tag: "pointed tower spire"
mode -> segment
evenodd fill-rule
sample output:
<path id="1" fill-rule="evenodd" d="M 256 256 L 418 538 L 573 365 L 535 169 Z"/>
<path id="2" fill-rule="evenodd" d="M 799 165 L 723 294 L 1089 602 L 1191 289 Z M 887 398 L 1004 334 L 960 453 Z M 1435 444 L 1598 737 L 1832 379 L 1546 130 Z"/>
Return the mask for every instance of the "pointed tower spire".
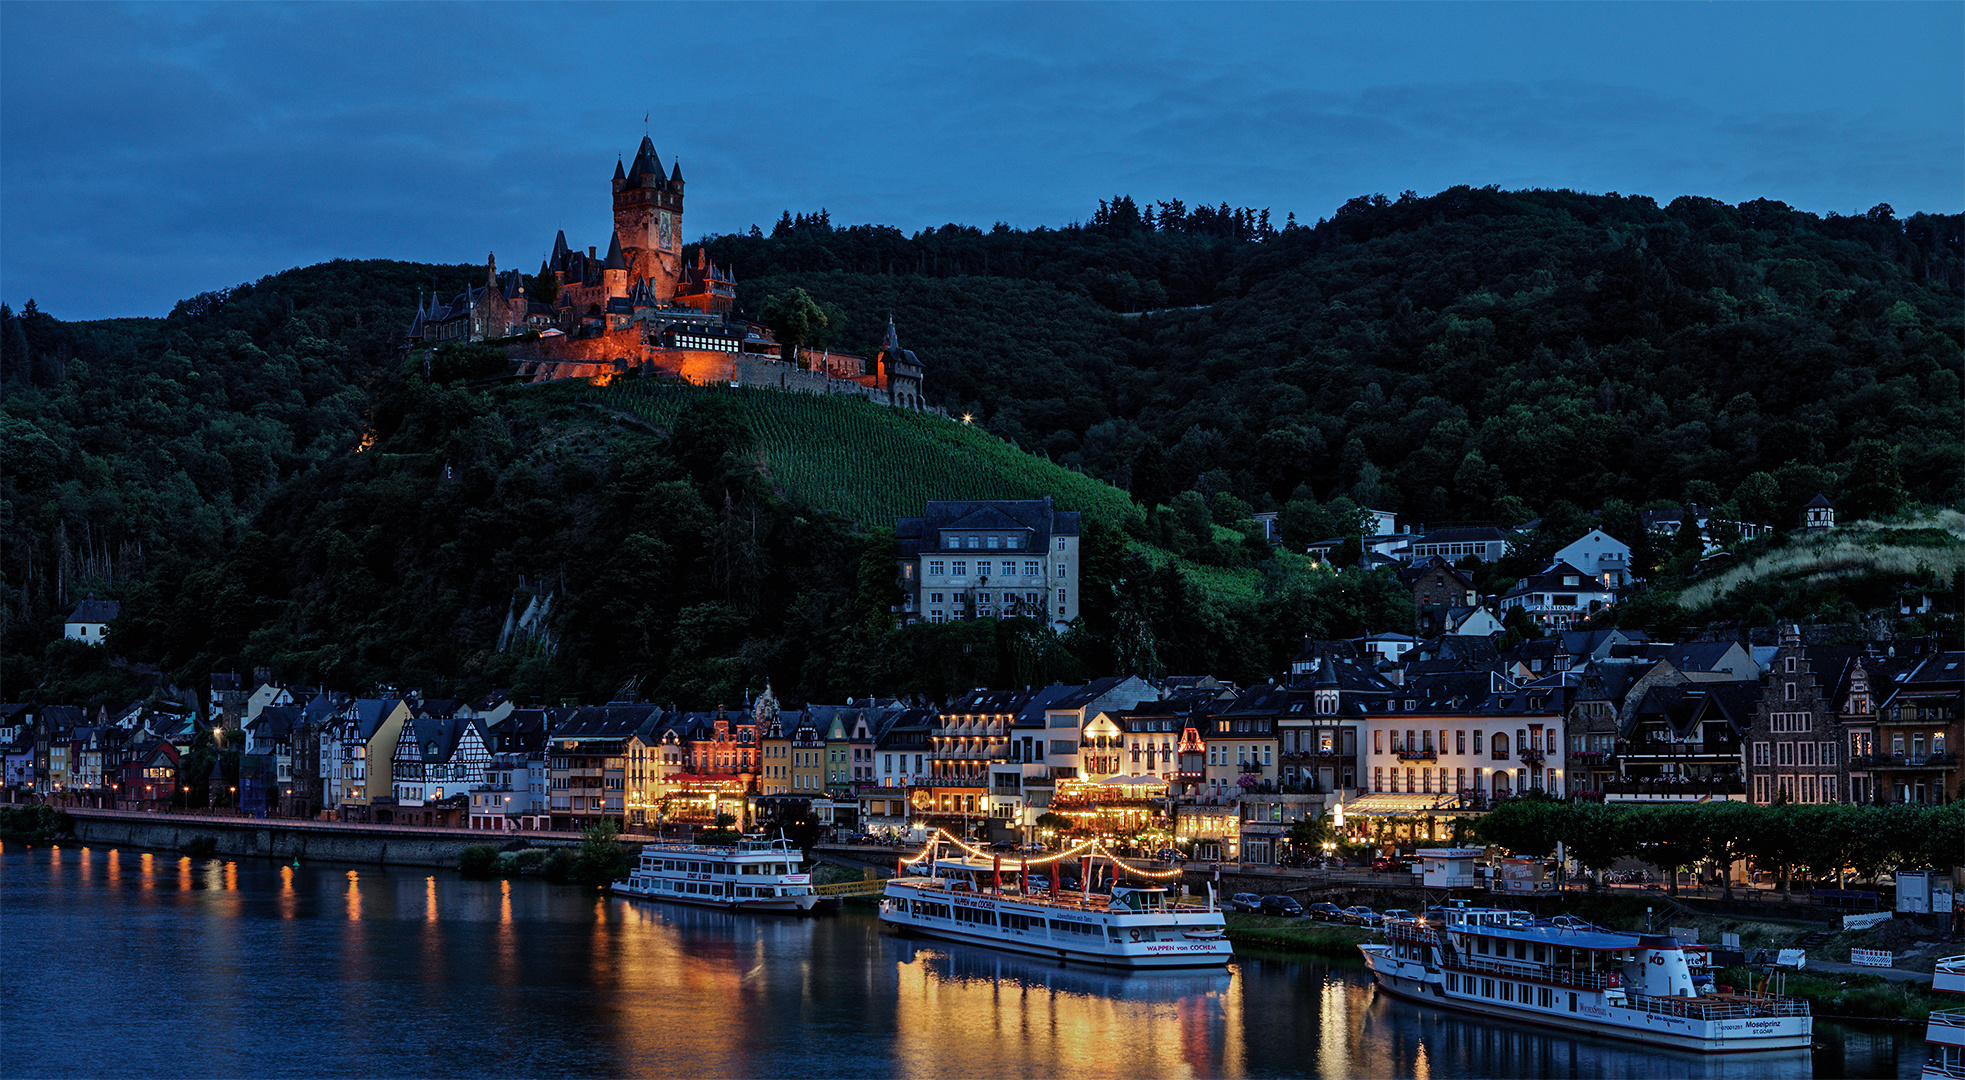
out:
<path id="1" fill-rule="evenodd" d="M 618 231 L 612 237 L 609 250 L 602 267 L 603 270 L 615 270 L 626 271 L 627 267 Z"/>
<path id="2" fill-rule="evenodd" d="M 616 171 L 612 179 L 619 181 L 625 179 L 626 176 L 622 162 L 617 155 L 617 166 Z"/>
<path id="3" fill-rule="evenodd" d="M 896 329 L 891 314 L 889 314 L 882 346 L 883 350 L 894 350 L 899 348 Z"/>
<path id="4" fill-rule="evenodd" d="M 683 179 L 679 169 L 679 159 L 672 167 L 670 179 L 670 183 L 682 183 Z"/>

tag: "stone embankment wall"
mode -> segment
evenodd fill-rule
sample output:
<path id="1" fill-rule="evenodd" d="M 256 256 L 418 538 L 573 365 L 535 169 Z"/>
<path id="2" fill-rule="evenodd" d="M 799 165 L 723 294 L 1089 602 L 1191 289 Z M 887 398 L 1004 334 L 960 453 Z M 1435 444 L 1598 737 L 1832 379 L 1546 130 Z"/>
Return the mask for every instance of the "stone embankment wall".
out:
<path id="1" fill-rule="evenodd" d="M 219 856 L 336 861 L 387 865 L 455 867 L 463 848 L 476 844 L 546 847 L 575 847 L 579 842 L 578 834 L 512 833 L 391 826 L 349 825 L 328 822 L 268 820 L 173 814 L 134 814 L 100 810 L 73 810 L 76 839 L 84 843 L 158 850 L 180 850 L 197 837 L 212 837 Z"/>

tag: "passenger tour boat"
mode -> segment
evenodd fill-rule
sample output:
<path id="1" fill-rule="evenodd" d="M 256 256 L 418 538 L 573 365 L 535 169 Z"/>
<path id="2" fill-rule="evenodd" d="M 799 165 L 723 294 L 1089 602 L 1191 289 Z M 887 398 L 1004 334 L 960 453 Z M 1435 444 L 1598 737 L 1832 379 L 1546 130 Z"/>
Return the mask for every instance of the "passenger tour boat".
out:
<path id="1" fill-rule="evenodd" d="M 1706 949 L 1667 936 L 1609 931 L 1573 918 L 1531 919 L 1521 911 L 1464 907 L 1432 908 L 1424 917 L 1386 920 L 1385 942 L 1359 945 L 1379 987 L 1424 1002 L 1502 1018 L 1692 1051 L 1711 1052 L 1807 1049 L 1812 1043 L 1812 1017 L 1805 1001 L 1715 987 Z"/>
<path id="2" fill-rule="evenodd" d="M 653 844 L 643 847 L 637 867 L 626 881 L 616 883 L 612 889 L 617 895 L 720 907 L 733 910 L 809 912 L 818 901 L 809 874 L 799 872 L 803 855 L 786 840 L 754 835 L 741 838 L 735 845 Z"/>
<path id="3" fill-rule="evenodd" d="M 1123 884 L 1121 876 L 1160 882 L 1177 876 L 1178 871 L 1156 871 L 1134 867 L 1092 842 L 1039 859 L 1007 858 L 970 847 L 939 831 L 917 857 L 901 860 L 900 875 L 887 882 L 879 918 L 895 930 L 1059 960 L 1133 969 L 1224 966 L 1233 956 L 1223 917 L 1211 894 L 1203 904 L 1180 904 L 1162 884 Z M 1076 888 L 1060 887 L 1059 865 L 1076 856 Z M 1105 891 L 1092 891 L 1095 869 L 1111 878 Z"/>

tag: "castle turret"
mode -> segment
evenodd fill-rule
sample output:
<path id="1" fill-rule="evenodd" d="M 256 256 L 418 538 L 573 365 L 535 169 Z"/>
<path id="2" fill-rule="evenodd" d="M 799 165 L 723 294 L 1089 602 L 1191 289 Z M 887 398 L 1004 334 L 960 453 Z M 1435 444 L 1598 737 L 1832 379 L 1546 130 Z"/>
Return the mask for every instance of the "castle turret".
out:
<path id="1" fill-rule="evenodd" d="M 612 238 L 608 253 L 602 267 L 605 295 L 610 298 L 626 296 L 628 283 L 628 263 L 625 257 L 619 234 L 617 232 Z"/>

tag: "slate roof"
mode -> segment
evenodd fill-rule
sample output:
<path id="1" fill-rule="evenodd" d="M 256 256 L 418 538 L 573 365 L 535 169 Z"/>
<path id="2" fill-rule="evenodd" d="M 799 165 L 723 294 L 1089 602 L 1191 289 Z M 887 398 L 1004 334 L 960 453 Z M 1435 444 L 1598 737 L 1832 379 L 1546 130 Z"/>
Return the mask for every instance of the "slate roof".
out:
<path id="1" fill-rule="evenodd" d="M 1729 641 L 1707 641 L 1675 644 L 1666 650 L 1664 658 L 1681 671 L 1715 671 L 1715 666 L 1735 645 Z"/>
<path id="2" fill-rule="evenodd" d="M 660 706 L 648 704 L 615 704 L 581 707 L 549 734 L 551 739 L 608 738 L 627 738 L 641 733 L 647 741 L 651 741 L 665 715 Z"/>
<path id="3" fill-rule="evenodd" d="M 1054 711 L 1083 709 L 1115 689 L 1130 676 L 1111 676 L 1095 680 L 1077 688 L 1072 692 L 1046 706 L 1047 709 Z"/>
<path id="4" fill-rule="evenodd" d="M 1022 528 L 1033 532 L 1032 551 L 1048 549 L 1051 536 L 1075 536 L 1080 534 L 1081 517 L 1078 512 L 1055 509 L 1053 499 L 1048 497 L 1036 500 L 931 500 L 925 503 L 923 517 L 899 519 L 895 530 L 901 557 L 910 557 L 929 547 L 938 547 L 938 533 L 945 529 Z M 987 509 L 1002 515 L 1003 524 L 961 524 Z"/>
<path id="5" fill-rule="evenodd" d="M 114 620 L 120 612 L 120 602 L 113 600 L 98 600 L 91 594 L 89 598 L 82 601 L 66 619 L 65 623 L 106 623 Z"/>

